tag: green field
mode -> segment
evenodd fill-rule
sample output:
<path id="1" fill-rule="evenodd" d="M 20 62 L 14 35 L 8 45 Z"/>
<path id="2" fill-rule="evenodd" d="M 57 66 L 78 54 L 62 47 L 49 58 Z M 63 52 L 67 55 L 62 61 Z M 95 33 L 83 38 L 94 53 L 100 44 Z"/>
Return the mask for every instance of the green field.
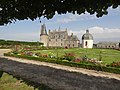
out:
<path id="1" fill-rule="evenodd" d="M 72 48 L 70 49 L 63 49 L 49 50 L 42 50 L 32 51 L 35 52 L 40 52 L 42 54 L 51 54 L 55 56 L 59 55 L 58 56 L 58 57 L 62 57 L 62 56 L 66 54 L 64 53 L 74 53 L 75 55 L 75 57 L 80 58 L 80 57 L 84 57 L 85 55 L 89 58 L 92 58 L 99 59 L 100 55 L 101 55 L 103 63 L 109 64 L 113 62 L 113 61 L 117 61 L 115 62 L 120 61 L 120 51 L 115 50 L 111 49 L 90 49 L 76 48 Z"/>
<path id="2" fill-rule="evenodd" d="M 6 73 L 3 73 L 2 77 L 0 79 L 0 90 L 37 90 L 39 89 L 34 89 L 34 87 L 30 86 L 29 86 L 23 82 L 20 81 L 22 80 L 18 80 L 15 78 L 13 78 L 13 76 Z"/>

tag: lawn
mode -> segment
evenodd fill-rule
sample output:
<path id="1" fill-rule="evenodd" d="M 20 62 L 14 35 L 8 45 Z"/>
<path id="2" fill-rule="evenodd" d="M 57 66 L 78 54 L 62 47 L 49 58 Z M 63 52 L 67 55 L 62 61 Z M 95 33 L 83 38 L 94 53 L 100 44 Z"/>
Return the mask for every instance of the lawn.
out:
<path id="1" fill-rule="evenodd" d="M 113 62 L 113 61 L 117 61 L 115 62 L 120 61 L 120 51 L 115 50 L 111 49 L 90 49 L 76 48 L 72 48 L 70 49 L 63 49 L 49 50 L 42 50 L 32 51 L 35 52 L 40 52 L 42 54 L 53 54 L 55 56 L 59 55 L 58 56 L 58 57 L 62 57 L 62 56 L 66 54 L 64 53 L 74 53 L 75 55 L 75 57 L 80 58 L 80 57 L 84 57 L 85 55 L 89 58 L 93 58 L 99 60 L 99 59 L 101 55 L 103 63 L 109 64 Z"/>
<path id="2" fill-rule="evenodd" d="M 3 73 L 2 77 L 0 79 L 0 90 L 37 90 L 39 89 L 34 89 L 34 87 L 30 86 L 29 86 L 23 82 L 20 82 L 23 80 L 18 80 L 15 78 L 13 78 L 13 76 L 6 73 Z"/>

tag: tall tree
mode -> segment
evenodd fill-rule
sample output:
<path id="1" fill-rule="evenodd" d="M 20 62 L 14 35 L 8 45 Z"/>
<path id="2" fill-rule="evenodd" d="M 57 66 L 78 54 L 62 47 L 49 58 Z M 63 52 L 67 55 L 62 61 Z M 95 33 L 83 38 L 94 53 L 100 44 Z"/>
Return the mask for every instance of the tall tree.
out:
<path id="1" fill-rule="evenodd" d="M 55 14 L 57 12 L 59 14 L 73 13 L 74 14 L 76 13 L 80 15 L 81 14 L 87 12 L 91 14 L 96 14 L 97 17 L 102 17 L 103 15 L 107 15 L 108 13 L 107 9 L 112 6 L 112 8 L 117 8 L 120 4 L 120 0 L 0 0 L 0 25 L 9 24 L 7 23 L 15 22 L 17 20 L 21 20 L 28 19 L 35 20 L 36 18 L 40 18 L 42 16 L 46 17 L 47 19 L 51 19 Z"/>

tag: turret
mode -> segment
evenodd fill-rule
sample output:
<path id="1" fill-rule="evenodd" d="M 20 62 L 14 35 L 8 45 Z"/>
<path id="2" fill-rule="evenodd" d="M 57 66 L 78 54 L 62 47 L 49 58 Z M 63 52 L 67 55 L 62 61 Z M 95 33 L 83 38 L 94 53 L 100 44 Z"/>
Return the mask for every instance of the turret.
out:
<path id="1" fill-rule="evenodd" d="M 47 33 L 45 24 L 41 25 L 41 31 L 40 36 L 43 35 L 47 35 Z"/>
<path id="2" fill-rule="evenodd" d="M 82 47 L 85 48 L 92 48 L 93 46 L 93 37 L 89 32 L 89 30 L 86 30 L 86 32 L 82 37 Z"/>
<path id="3" fill-rule="evenodd" d="M 58 31 L 61 31 L 60 25 Z"/>
<path id="4" fill-rule="evenodd" d="M 49 35 L 51 31 L 49 28 Z"/>
<path id="5" fill-rule="evenodd" d="M 48 46 L 48 36 L 45 24 L 41 25 L 41 27 L 40 40 L 43 44 L 44 42 L 44 46 Z"/>

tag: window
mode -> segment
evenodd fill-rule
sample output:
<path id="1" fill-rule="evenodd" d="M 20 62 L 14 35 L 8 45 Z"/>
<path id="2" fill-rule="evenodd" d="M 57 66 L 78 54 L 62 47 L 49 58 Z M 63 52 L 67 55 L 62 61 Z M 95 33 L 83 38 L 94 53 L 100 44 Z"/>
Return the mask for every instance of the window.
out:
<path id="1" fill-rule="evenodd" d="M 57 38 L 57 35 L 54 36 Z"/>
<path id="2" fill-rule="evenodd" d="M 73 46 L 74 48 L 74 43 Z"/>
<path id="3" fill-rule="evenodd" d="M 61 45 L 62 47 L 62 42 Z"/>
<path id="4" fill-rule="evenodd" d="M 70 48 L 70 43 L 69 46 Z"/>
<path id="5" fill-rule="evenodd" d="M 62 34 L 61 37 L 62 38 L 63 38 Z"/>
<path id="6" fill-rule="evenodd" d="M 85 46 L 89 45 L 88 44 L 87 40 L 85 43 Z"/>

